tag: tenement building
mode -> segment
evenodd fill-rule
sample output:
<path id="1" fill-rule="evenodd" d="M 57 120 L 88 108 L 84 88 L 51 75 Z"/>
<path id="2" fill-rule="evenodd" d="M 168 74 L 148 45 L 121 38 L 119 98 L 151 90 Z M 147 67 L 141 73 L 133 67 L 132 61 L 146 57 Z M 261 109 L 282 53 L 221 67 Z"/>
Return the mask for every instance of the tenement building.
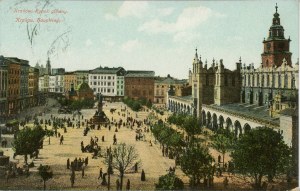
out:
<path id="1" fill-rule="evenodd" d="M 187 80 L 181 80 L 174 78 L 169 75 L 166 77 L 158 77 L 155 79 L 154 86 L 154 102 L 156 105 L 165 107 L 167 102 L 168 96 L 167 94 L 170 86 L 172 85 L 174 88 L 174 95 L 177 96 L 183 96 L 190 95 L 191 93 L 191 87 L 188 83 Z"/>
<path id="2" fill-rule="evenodd" d="M 146 100 L 151 102 L 152 104 L 154 101 L 154 90 L 155 72 L 153 71 L 145 71 L 133 70 L 129 70 L 126 72 L 125 79 L 125 96 L 134 99 L 146 99 Z"/>
<path id="3" fill-rule="evenodd" d="M 124 76 L 126 72 L 124 68 L 120 67 L 115 68 L 115 67 L 111 68 L 107 67 L 100 67 L 102 66 L 90 71 L 88 78 L 88 82 L 89 86 L 93 89 L 95 95 L 99 93 L 101 93 L 104 97 L 104 99 L 109 100 L 117 100 L 121 99 L 124 95 L 124 91 L 125 85 L 124 80 Z"/>
<path id="4" fill-rule="evenodd" d="M 0 122 L 4 121 L 6 117 L 7 108 L 8 108 L 7 102 L 8 90 L 8 66 L 4 64 L 4 57 L 2 56 L 0 56 Z"/>

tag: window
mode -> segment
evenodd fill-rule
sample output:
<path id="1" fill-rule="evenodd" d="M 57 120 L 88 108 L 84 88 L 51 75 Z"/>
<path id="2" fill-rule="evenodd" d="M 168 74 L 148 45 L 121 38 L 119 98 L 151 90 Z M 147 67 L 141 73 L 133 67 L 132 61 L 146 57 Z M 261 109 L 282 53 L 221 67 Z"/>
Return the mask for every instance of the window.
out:
<path id="1" fill-rule="evenodd" d="M 93 76 L 93 79 L 97 79 L 97 76 Z"/>
<path id="2" fill-rule="evenodd" d="M 108 76 L 108 80 L 112 79 L 111 78 L 111 76 Z"/>
<path id="3" fill-rule="evenodd" d="M 269 87 L 269 75 L 267 75 L 267 87 Z"/>
<path id="4" fill-rule="evenodd" d="M 110 93 L 110 89 L 107 89 L 107 92 Z"/>
<path id="5" fill-rule="evenodd" d="M 291 88 L 294 89 L 295 89 L 295 78 L 294 74 L 292 74 L 291 83 Z"/>
<path id="6" fill-rule="evenodd" d="M 287 88 L 288 86 L 288 76 L 289 75 L 285 74 L 284 79 L 284 88 Z"/>
<path id="7" fill-rule="evenodd" d="M 272 74 L 272 88 L 276 87 L 275 86 L 275 76 L 276 75 Z"/>
<path id="8" fill-rule="evenodd" d="M 111 82 L 108 82 L 107 85 L 110 86 L 111 86 Z"/>
<path id="9" fill-rule="evenodd" d="M 256 85 L 257 87 L 260 86 L 259 83 L 259 74 L 257 74 L 257 78 L 256 82 L 257 84 Z"/>
<path id="10" fill-rule="evenodd" d="M 281 74 L 279 74 L 278 77 L 278 88 L 281 88 Z"/>
<path id="11" fill-rule="evenodd" d="M 94 85 L 96 85 L 96 82 L 94 82 Z"/>
<path id="12" fill-rule="evenodd" d="M 261 80 L 261 86 L 264 87 L 264 75 L 263 73 Z"/>

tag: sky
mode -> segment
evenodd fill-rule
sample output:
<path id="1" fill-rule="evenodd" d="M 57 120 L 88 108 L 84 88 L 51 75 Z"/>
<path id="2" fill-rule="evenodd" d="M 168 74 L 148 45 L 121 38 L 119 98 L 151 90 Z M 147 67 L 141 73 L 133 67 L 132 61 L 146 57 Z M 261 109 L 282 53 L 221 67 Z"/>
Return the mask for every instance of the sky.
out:
<path id="1" fill-rule="evenodd" d="M 68 71 L 93 69 L 100 66 L 117 67 L 121 66 L 128 70 L 153 70 L 157 76 L 164 76 L 168 74 L 181 79 L 188 78 L 188 72 L 192 65 L 196 47 L 203 63 L 206 59 L 209 67 L 214 59 L 218 61 L 222 59 L 226 68 L 235 69 L 235 63 L 241 58 L 246 65 L 253 63 L 255 67 L 259 67 L 261 60 L 261 54 L 263 50 L 262 40 L 268 37 L 268 31 L 271 25 L 277 2 L 281 23 L 285 30 L 285 37 L 291 39 L 290 48 L 292 55 L 292 64 L 296 63 L 299 56 L 299 4 L 297 0 L 277 1 L 159 1 L 55 1 L 45 5 L 45 1 L 22 1 L 0 0 L 0 55 L 7 57 L 17 57 L 22 59 L 29 60 L 31 67 L 37 63 L 45 65 L 49 56 L 53 68 L 64 68 Z"/>

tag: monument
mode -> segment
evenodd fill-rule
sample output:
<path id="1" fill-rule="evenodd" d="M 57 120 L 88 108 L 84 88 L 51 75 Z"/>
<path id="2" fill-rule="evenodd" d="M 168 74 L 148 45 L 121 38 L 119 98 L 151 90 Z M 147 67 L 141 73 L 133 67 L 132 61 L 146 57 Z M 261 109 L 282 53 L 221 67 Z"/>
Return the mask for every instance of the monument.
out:
<path id="1" fill-rule="evenodd" d="M 108 117 L 107 119 L 105 112 L 104 114 L 103 109 L 103 97 L 101 93 L 97 94 L 98 101 L 98 105 L 97 110 L 94 115 L 93 118 L 93 124 L 96 125 L 104 124 L 109 123 Z"/>

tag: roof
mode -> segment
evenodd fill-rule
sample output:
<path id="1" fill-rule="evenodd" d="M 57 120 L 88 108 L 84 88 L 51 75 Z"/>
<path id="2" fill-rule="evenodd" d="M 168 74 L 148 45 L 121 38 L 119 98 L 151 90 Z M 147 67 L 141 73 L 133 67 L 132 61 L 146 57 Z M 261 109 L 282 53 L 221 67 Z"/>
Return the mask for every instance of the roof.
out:
<path id="1" fill-rule="evenodd" d="M 292 108 L 288 108 L 283 110 L 279 113 L 282 115 L 291 116 L 298 116 L 298 112 L 297 109 Z"/>
<path id="2" fill-rule="evenodd" d="M 155 76 L 155 72 L 154 71 L 150 71 L 134 70 L 128 70 L 126 73 L 125 77 L 153 77 Z"/>
<path id="3" fill-rule="evenodd" d="M 171 77 L 165 77 L 167 78 L 160 79 L 155 81 L 155 83 L 164 84 L 184 84 L 188 82 L 185 80 L 181 80 L 175 79 Z"/>
<path id="4" fill-rule="evenodd" d="M 121 67 L 114 68 L 116 67 L 108 68 L 110 67 L 100 67 L 102 66 L 99 67 L 95 69 L 90 71 L 91 74 L 116 74 L 120 71 L 125 69 Z"/>
<path id="5" fill-rule="evenodd" d="M 89 70 L 75 70 L 77 71 L 73 71 L 76 73 L 89 73 Z"/>
<path id="6" fill-rule="evenodd" d="M 78 91 L 89 90 L 90 88 L 88 84 L 89 83 L 84 82 L 78 85 Z"/>

